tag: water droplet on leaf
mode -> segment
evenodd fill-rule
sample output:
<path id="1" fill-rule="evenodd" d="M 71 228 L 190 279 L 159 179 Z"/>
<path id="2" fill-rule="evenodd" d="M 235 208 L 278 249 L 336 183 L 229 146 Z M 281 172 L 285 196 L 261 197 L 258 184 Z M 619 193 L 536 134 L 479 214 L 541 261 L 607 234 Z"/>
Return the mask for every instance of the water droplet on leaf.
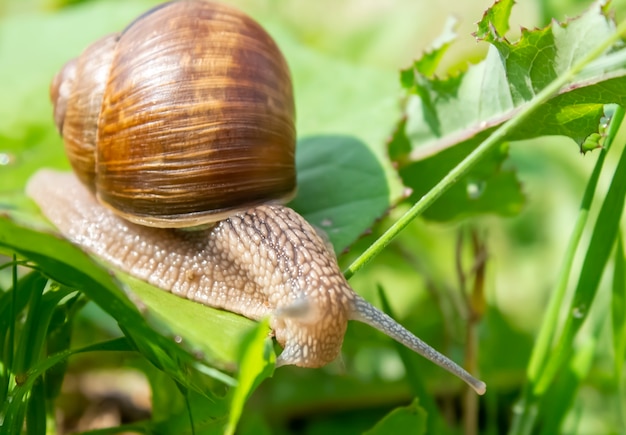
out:
<path id="1" fill-rule="evenodd" d="M 5 152 L 0 152 L 0 166 L 4 166 L 9 165 L 15 162 L 15 157 L 13 154 Z"/>
<path id="2" fill-rule="evenodd" d="M 577 307 L 576 307 L 572 310 L 572 314 L 574 318 L 578 319 L 582 319 L 585 316 L 586 312 L 586 307 L 585 305 L 581 305 Z"/>
<path id="3" fill-rule="evenodd" d="M 486 182 L 482 180 L 476 180 L 472 181 L 468 181 L 466 189 L 469 198 L 474 200 L 480 198 L 484 192 L 486 186 Z"/>
<path id="4" fill-rule="evenodd" d="M 599 132 L 602 133 L 606 132 L 606 131 L 608 128 L 611 118 L 609 117 L 602 117 L 600 121 L 599 128 Z"/>

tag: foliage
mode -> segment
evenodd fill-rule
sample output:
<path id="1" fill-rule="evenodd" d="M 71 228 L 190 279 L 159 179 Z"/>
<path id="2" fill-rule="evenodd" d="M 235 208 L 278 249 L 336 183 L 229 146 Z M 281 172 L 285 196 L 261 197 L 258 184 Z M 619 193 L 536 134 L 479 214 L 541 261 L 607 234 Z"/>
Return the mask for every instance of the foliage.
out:
<path id="1" fill-rule="evenodd" d="M 64 408 L 63 380 L 122 362 L 123 368 L 140 370 L 152 388 L 151 416 L 110 429 L 154 433 L 236 433 L 336 432 L 477 433 L 552 433 L 560 431 L 625 431 L 622 370 L 626 343 L 624 252 L 620 230 L 626 192 L 626 147 L 618 134 L 626 96 L 626 49 L 622 40 L 626 24 L 615 25 L 612 4 L 595 2 L 579 17 L 532 30 L 523 29 L 515 43 L 510 40 L 513 0 L 499 0 L 483 14 L 474 35 L 487 50 L 484 58 L 450 73 L 444 64 L 457 39 L 448 26 L 436 45 L 398 75 L 391 69 L 348 62 L 319 51 L 285 23 L 260 9 L 254 12 L 283 48 L 293 73 L 298 113 L 298 196 L 290 205 L 327 233 L 337 253 L 351 252 L 339 259 L 356 290 L 371 300 L 378 298 L 386 311 L 488 381 L 488 394 L 480 401 L 441 371 L 361 325 L 351 325 L 344 344 L 343 367 L 333 364 L 323 370 L 274 369 L 275 354 L 266 322 L 259 323 L 175 297 L 102 264 L 59 236 L 22 192 L 27 179 L 40 166 L 68 168 L 45 98 L 48 80 L 61 65 L 99 35 L 119 28 L 154 2 L 139 0 L 130 2 L 58 2 L 54 12 L 6 13 L 0 24 L 0 42 L 21 40 L 21 44 L 0 44 L 0 86 L 0 250 L 7 258 L 0 272 L 0 427 L 10 433 L 54 433 L 55 408 Z M 549 211 L 536 212 L 543 194 L 560 195 L 556 163 L 579 153 L 596 162 L 590 176 L 581 171 L 562 177 L 570 192 L 582 196 L 580 208 L 567 208 L 572 225 L 555 226 L 569 242 L 548 262 L 535 249 L 533 261 L 543 267 L 543 275 L 524 281 L 532 295 L 553 287 L 545 314 L 520 311 L 515 315 L 530 319 L 535 330 L 520 332 L 499 298 L 516 298 L 514 274 L 493 266 L 511 250 L 516 267 L 529 260 L 519 257 L 527 234 L 542 234 L 541 221 L 528 212 L 556 214 L 555 206 L 540 204 Z M 614 410 L 608 423 L 598 423 L 593 415 L 579 415 L 587 388 L 613 404 L 601 411 Z M 531 139 L 550 135 L 567 136 L 560 144 L 566 157 L 542 159 Z M 460 419 L 449 418 L 453 403 L 462 403 Z M 533 170 L 542 187 L 528 195 Z M 495 281 L 511 288 L 503 292 L 492 289 Z M 488 229 L 503 237 L 504 242 L 485 235 Z M 545 272 L 560 265 L 559 274 Z M 544 138 L 539 148 L 551 147 Z"/>

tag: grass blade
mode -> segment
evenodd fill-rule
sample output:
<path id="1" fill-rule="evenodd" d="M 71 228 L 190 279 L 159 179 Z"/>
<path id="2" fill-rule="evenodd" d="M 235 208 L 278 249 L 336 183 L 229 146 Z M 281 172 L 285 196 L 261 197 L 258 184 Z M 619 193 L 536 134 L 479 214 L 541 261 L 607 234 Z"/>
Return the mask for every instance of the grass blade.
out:
<path id="1" fill-rule="evenodd" d="M 621 429 L 621 433 L 626 433 L 626 417 L 624 414 L 624 398 L 622 382 L 622 377 L 624 360 L 626 352 L 626 261 L 621 234 L 618 238 L 615 254 L 613 279 L 612 288 L 612 298 L 611 302 L 614 363 L 614 384 L 617 391 L 617 406 L 619 417 L 619 422 Z"/>
<path id="2" fill-rule="evenodd" d="M 545 392 L 571 352 L 575 336 L 587 317 L 595 296 L 601 278 L 618 234 L 620 220 L 624 206 L 626 191 L 626 148 L 623 148 L 621 155 L 608 191 L 600 210 L 584 260 L 578 281 L 561 336 L 555 350 L 551 354 L 548 362 L 535 387 L 534 394 L 541 395 Z"/>
<path id="3" fill-rule="evenodd" d="M 538 399 L 535 395 L 535 387 L 545 369 L 559 324 L 559 317 L 562 309 L 571 274 L 575 256 L 588 220 L 589 211 L 591 207 L 600 175 L 605 161 L 606 155 L 623 121 L 625 113 L 623 107 L 617 107 L 611 120 L 604 146 L 599 155 L 591 175 L 587 183 L 576 221 L 565 252 L 556 287 L 552 295 L 541 326 L 528 365 L 527 376 L 528 383 L 525 388 L 512 424 L 510 434 L 522 434 L 529 433 L 538 414 L 536 408 Z"/>
<path id="4" fill-rule="evenodd" d="M 231 435 L 234 434 L 242 414 L 248 398 L 260 384 L 263 380 L 271 376 L 274 370 L 275 357 L 271 343 L 268 339 L 269 321 L 267 318 L 261 322 L 250 332 L 242 346 L 242 354 L 238 378 L 238 385 L 231 391 L 232 397 L 227 427 L 223 433 Z"/>
<path id="5" fill-rule="evenodd" d="M 615 381 L 618 386 L 621 383 L 623 363 L 626 350 L 626 278 L 624 249 L 621 237 L 618 238 L 615 254 L 615 259 L 612 289 L 612 302 L 611 300 L 612 316 L 613 344 L 614 356 L 614 371 Z"/>

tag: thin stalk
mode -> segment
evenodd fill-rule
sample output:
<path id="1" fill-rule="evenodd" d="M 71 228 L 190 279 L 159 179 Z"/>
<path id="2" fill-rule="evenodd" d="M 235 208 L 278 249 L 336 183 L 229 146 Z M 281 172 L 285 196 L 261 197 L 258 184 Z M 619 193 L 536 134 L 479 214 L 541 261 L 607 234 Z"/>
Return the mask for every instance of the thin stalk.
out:
<path id="1" fill-rule="evenodd" d="M 532 382 L 536 381 L 543 367 L 556 331 L 558 323 L 558 318 L 564 299 L 575 255 L 583 233 L 604 161 L 609 148 L 624 118 L 624 108 L 618 107 L 610 123 L 604 147 L 601 151 L 585 190 L 576 222 L 566 250 L 563 264 L 560 272 L 557 286 L 552 296 L 535 345 L 532 352 L 528 368 L 528 379 Z"/>
<path id="2" fill-rule="evenodd" d="M 348 279 L 375 257 L 408 225 L 462 178 L 472 167 L 525 121 L 529 118 L 532 113 L 545 103 L 565 85 L 572 80 L 584 67 L 611 47 L 626 31 L 626 20 L 618 26 L 615 32 L 605 40 L 579 62 L 553 81 L 533 98 L 530 102 L 519 107 L 517 114 L 499 127 L 484 141 L 453 169 L 436 185 L 419 200 L 380 237 L 361 254 L 349 267 L 344 270 L 344 276 Z"/>
<path id="3" fill-rule="evenodd" d="M 624 357 L 624 342 L 626 330 L 625 327 L 624 298 L 626 289 L 625 268 L 626 264 L 624 254 L 623 235 L 620 230 L 617 239 L 617 245 L 615 251 L 614 268 L 613 273 L 611 311 L 613 338 L 614 377 L 614 381 L 616 388 L 616 405 L 618 421 L 619 433 L 626 433 L 626 420 L 624 412 L 624 404 L 625 392 L 623 386 L 622 377 Z"/>
<path id="4" fill-rule="evenodd" d="M 537 398 L 534 394 L 534 388 L 545 367 L 559 323 L 559 317 L 565 296 L 574 260 L 588 217 L 600 174 L 609 148 L 613 141 L 624 118 L 624 108 L 618 107 L 612 117 L 603 148 L 600 153 L 585 189 L 575 224 L 567 246 L 555 290 L 552 294 L 535 343 L 531 355 L 527 370 L 527 378 L 528 382 L 524 389 L 521 400 L 517 407 L 510 434 L 523 434 L 530 433 L 537 415 L 537 410 L 533 409 Z"/>
<path id="5" fill-rule="evenodd" d="M 487 259 L 487 252 L 486 243 L 480 238 L 476 229 L 472 229 L 471 234 L 474 259 L 471 272 L 474 276 L 472 289 L 469 295 L 466 294 L 466 305 L 468 313 L 466 323 L 465 368 L 471 373 L 477 373 L 478 369 L 478 327 L 484 313 L 484 290 Z M 479 413 L 479 403 L 478 396 L 468 389 L 466 389 L 463 396 L 464 408 L 464 433 L 468 435 L 474 435 L 479 433 L 478 421 Z M 461 273 L 464 273 L 461 268 Z"/>
<path id="6" fill-rule="evenodd" d="M 610 252 L 618 233 L 619 223 L 623 210 L 626 193 L 626 148 L 624 148 L 615 169 L 612 180 L 599 212 L 591 237 L 580 272 L 573 299 L 568 309 L 571 314 L 567 317 L 556 346 L 550 353 L 549 359 L 535 384 L 534 389 L 535 394 L 540 395 L 544 394 L 560 370 L 572 350 L 572 344 L 575 336 L 586 319 L 594 299 L 604 270 L 610 256 Z"/>
<path id="7" fill-rule="evenodd" d="M 7 365 L 9 373 L 14 374 L 15 338 L 16 330 L 17 308 L 18 275 L 16 254 L 13 254 L 12 269 L 12 278 L 11 301 L 11 311 L 7 358 Z"/>

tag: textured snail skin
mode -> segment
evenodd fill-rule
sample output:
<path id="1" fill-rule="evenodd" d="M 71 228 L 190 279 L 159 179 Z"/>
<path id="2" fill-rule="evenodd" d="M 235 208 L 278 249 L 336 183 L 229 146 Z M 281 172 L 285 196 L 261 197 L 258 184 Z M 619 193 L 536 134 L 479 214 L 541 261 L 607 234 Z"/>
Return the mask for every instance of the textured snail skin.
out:
<path id="1" fill-rule="evenodd" d="M 277 360 L 277 365 L 295 365 L 305 367 L 320 367 L 332 361 L 339 355 L 348 320 L 357 320 L 370 325 L 460 377 L 481 395 L 487 387 L 453 362 L 424 343 L 388 316 L 354 293 L 340 271 L 335 258 L 310 224 L 290 208 L 278 205 L 263 205 L 235 214 L 205 231 L 182 231 L 145 227 L 128 222 L 101 206 L 73 174 L 41 170 L 29 180 L 27 191 L 50 221 L 56 225 L 63 235 L 86 250 L 134 276 L 179 296 L 256 319 L 270 316 L 270 324 L 277 340 L 285 348 Z"/>

